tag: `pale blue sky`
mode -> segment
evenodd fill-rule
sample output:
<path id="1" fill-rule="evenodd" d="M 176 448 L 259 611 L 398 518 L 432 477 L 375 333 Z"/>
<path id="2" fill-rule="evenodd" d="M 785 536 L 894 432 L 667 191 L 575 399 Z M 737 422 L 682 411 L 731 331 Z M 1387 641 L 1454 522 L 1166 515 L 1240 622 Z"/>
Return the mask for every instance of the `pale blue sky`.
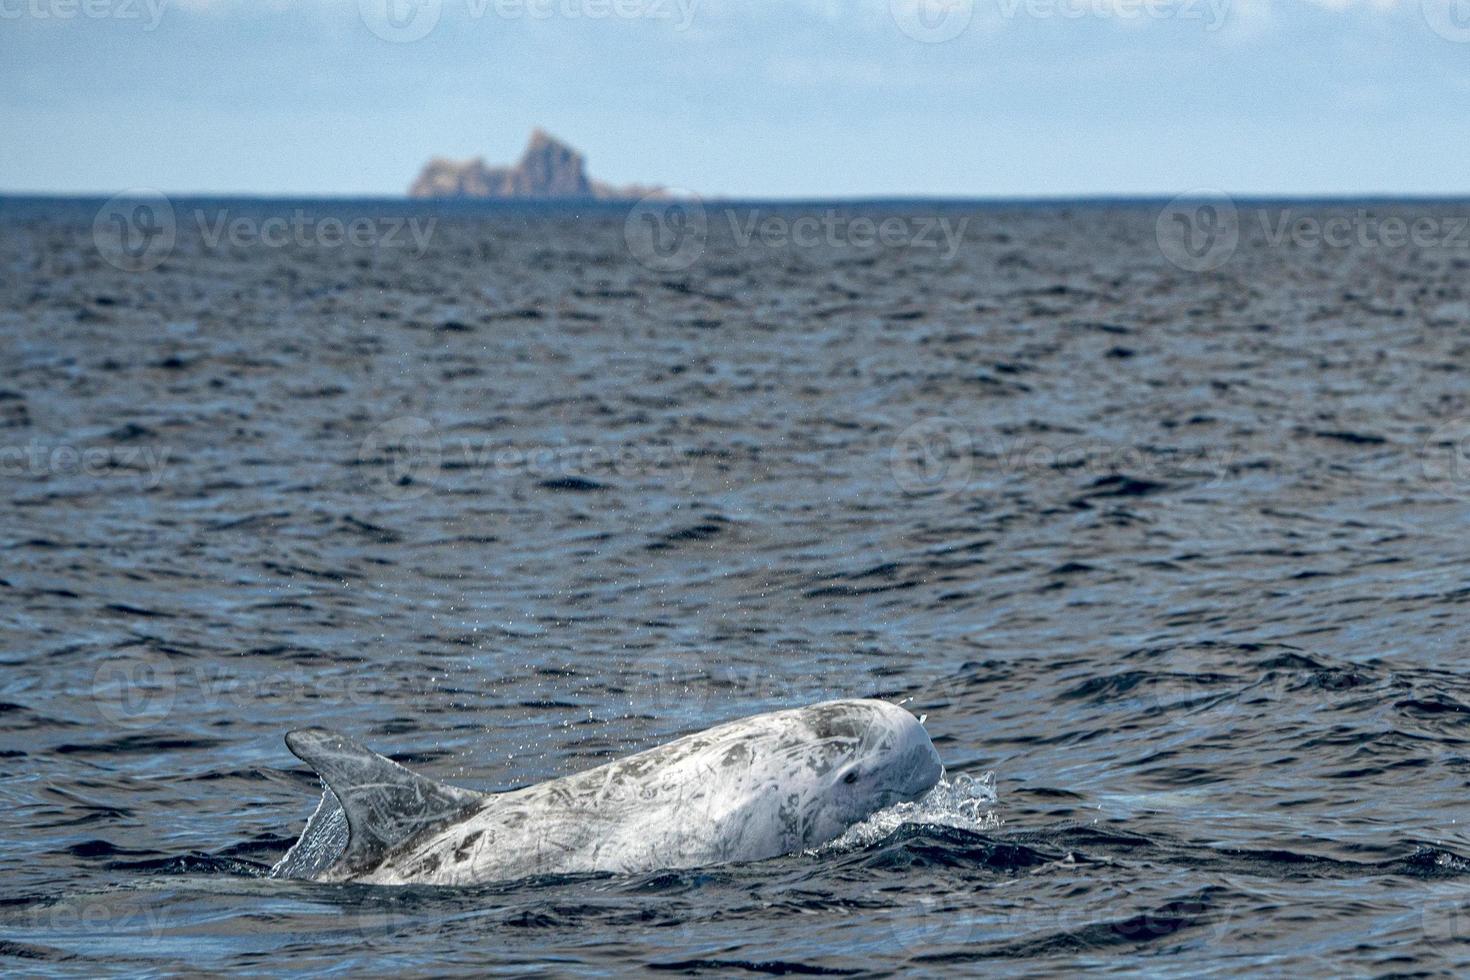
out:
<path id="1" fill-rule="evenodd" d="M 431 154 L 513 160 L 533 126 L 543 126 L 586 152 L 592 175 L 615 182 L 658 182 L 711 194 L 752 196 L 944 195 L 948 196 L 1167 195 L 1205 186 L 1240 194 L 1470 193 L 1470 0 L 1174 0 L 1059 0 L 541 0 L 536 14 L 509 0 L 0 0 L 0 192 L 113 192 L 133 186 L 180 192 L 400 195 Z M 912 6 L 951 4 L 947 21 Z M 433 24 L 422 39 L 392 41 L 397 22 L 409 36 Z M 399 22 L 382 20 L 384 3 L 402 4 Z"/>

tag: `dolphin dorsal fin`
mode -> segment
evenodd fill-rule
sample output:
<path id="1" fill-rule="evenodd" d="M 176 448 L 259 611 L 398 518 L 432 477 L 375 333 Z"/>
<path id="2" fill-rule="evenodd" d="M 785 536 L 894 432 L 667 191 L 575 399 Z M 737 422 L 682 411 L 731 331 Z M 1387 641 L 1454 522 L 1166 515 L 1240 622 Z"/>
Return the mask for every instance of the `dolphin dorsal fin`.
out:
<path id="1" fill-rule="evenodd" d="M 315 728 L 292 731 L 285 738 L 291 752 L 314 769 L 341 804 L 349 827 L 349 840 L 342 857 L 322 876 L 330 880 L 340 880 L 368 872 L 380 865 L 392 849 L 422 831 L 451 822 L 478 804 L 487 794 L 438 783 L 417 774 L 335 732 Z"/>

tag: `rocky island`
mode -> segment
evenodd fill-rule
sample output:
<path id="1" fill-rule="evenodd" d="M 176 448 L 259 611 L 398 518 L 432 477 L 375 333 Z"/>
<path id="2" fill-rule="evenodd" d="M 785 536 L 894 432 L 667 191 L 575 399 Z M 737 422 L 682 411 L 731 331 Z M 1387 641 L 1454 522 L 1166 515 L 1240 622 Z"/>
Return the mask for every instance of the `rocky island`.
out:
<path id="1" fill-rule="evenodd" d="M 635 186 L 618 187 L 589 178 L 585 171 L 585 158 L 578 151 L 537 128 L 517 164 L 510 166 L 488 166 L 482 157 L 464 161 L 434 158 L 427 163 L 408 191 L 411 198 L 435 198 L 597 200 L 632 200 L 665 193 L 662 188 Z"/>

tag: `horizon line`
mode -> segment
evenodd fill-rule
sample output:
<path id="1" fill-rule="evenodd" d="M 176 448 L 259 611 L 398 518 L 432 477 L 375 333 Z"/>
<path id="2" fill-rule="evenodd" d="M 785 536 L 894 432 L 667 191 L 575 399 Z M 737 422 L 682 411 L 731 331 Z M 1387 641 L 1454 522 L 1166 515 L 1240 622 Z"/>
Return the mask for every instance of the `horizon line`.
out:
<path id="1" fill-rule="evenodd" d="M 661 198 L 669 202 L 694 201 L 709 205 L 785 205 L 924 204 L 1035 204 L 1164 202 L 1223 194 L 1238 202 L 1274 202 L 1283 201 L 1337 203 L 1385 201 L 1470 202 L 1470 190 L 1454 192 L 1400 192 L 1378 191 L 1327 192 L 1232 192 L 1216 188 L 1195 187 L 1183 192 L 1094 192 L 1075 194 L 996 194 L 992 195 L 900 194 L 863 194 L 824 197 L 715 195 L 691 194 Z M 613 207 L 631 205 L 647 198 L 509 197 L 414 197 L 407 194 L 373 194 L 286 192 L 197 191 L 168 192 L 134 186 L 118 191 L 0 191 L 0 201 L 106 201 L 133 191 L 144 191 L 183 201 L 214 200 L 237 200 L 263 202 L 370 202 L 434 206 L 479 205 L 534 206 L 539 205 Z"/>

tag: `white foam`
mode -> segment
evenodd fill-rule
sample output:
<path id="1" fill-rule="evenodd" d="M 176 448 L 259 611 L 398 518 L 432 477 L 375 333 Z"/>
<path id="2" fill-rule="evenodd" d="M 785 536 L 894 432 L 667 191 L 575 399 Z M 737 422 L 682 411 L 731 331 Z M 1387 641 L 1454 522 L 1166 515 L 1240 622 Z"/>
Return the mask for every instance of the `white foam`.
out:
<path id="1" fill-rule="evenodd" d="M 978 777 L 962 774 L 941 781 L 922 798 L 914 802 L 900 803 L 882 810 L 845 831 L 841 836 L 817 851 L 852 851 L 868 846 L 888 836 L 905 824 L 953 827 L 978 832 L 993 831 L 1002 824 L 991 807 L 997 802 L 994 772 L 987 772 Z"/>

